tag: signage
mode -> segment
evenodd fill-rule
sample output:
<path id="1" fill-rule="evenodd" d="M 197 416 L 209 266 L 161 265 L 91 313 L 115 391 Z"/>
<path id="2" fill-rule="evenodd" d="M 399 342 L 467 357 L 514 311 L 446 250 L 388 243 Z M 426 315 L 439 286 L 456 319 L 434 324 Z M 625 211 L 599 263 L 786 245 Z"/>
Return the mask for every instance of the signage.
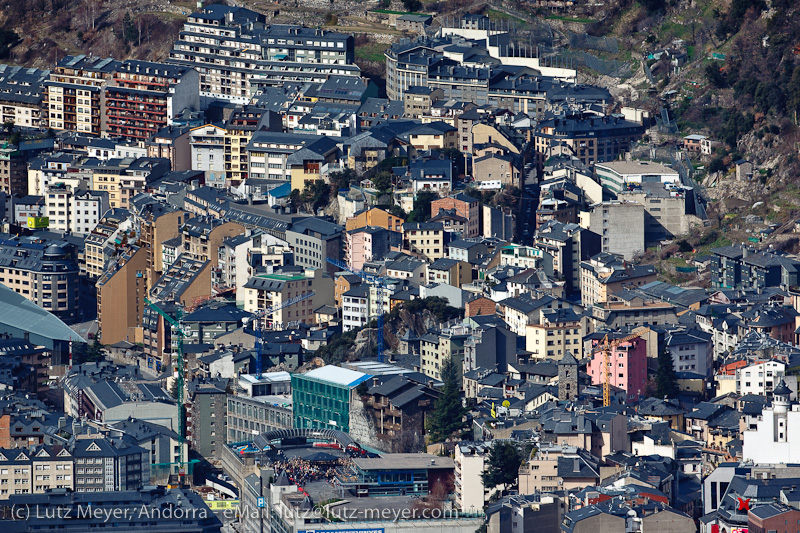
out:
<path id="1" fill-rule="evenodd" d="M 260 508 L 264 508 L 266 505 L 265 498 L 263 497 L 258 497 L 257 500 L 257 507 Z"/>
<path id="2" fill-rule="evenodd" d="M 27 227 L 30 229 L 41 229 L 49 227 L 49 217 L 33 217 L 29 216 L 27 219 Z"/>

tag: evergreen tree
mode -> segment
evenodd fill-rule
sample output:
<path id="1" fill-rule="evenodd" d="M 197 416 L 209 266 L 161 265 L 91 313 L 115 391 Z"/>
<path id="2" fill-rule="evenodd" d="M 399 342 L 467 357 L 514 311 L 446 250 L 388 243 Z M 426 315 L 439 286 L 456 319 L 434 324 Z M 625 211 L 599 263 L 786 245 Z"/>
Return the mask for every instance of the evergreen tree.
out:
<path id="1" fill-rule="evenodd" d="M 493 488 L 499 485 L 511 486 L 517 483 L 519 470 L 521 464 L 524 458 L 521 452 L 514 443 L 506 441 L 495 441 L 488 453 L 485 472 L 481 475 L 484 485 L 488 488 Z"/>
<path id="2" fill-rule="evenodd" d="M 458 431 L 464 428 L 463 418 L 466 412 L 462 404 L 460 386 L 461 374 L 456 364 L 451 358 L 447 358 L 442 365 L 440 373 L 442 381 L 444 385 L 440 396 L 435 402 L 433 410 L 428 419 L 428 432 L 432 443 L 442 442 Z"/>
<path id="3" fill-rule="evenodd" d="M 656 396 L 660 398 L 673 398 L 678 394 L 679 390 L 677 382 L 677 376 L 674 370 L 672 354 L 665 346 L 660 352 L 658 358 L 658 366 L 656 374 Z"/>

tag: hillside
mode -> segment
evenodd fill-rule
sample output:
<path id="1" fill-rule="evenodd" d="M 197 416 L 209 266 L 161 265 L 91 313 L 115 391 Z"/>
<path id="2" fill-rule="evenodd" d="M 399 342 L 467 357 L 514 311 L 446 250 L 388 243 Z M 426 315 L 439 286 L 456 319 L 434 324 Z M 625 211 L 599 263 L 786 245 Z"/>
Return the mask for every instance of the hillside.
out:
<path id="1" fill-rule="evenodd" d="M 120 59 L 132 58 L 157 60 L 166 57 L 178 32 L 195 2 L 189 1 L 146 0 L 137 3 L 121 0 L 0 0 L 0 61 L 38 68 L 50 68 L 59 58 L 69 54 L 91 54 L 104 57 L 111 56 Z M 3 48 L 4 36 L 8 40 L 9 48 Z"/>

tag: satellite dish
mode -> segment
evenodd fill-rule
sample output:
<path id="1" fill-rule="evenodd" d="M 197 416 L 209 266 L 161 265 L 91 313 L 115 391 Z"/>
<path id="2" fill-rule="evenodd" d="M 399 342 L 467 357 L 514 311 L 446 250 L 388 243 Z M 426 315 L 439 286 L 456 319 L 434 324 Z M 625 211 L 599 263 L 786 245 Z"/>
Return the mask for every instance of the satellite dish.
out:
<path id="1" fill-rule="evenodd" d="M 510 406 L 510 402 L 509 400 L 505 400 L 502 402 L 502 406 L 506 408 L 509 408 Z"/>

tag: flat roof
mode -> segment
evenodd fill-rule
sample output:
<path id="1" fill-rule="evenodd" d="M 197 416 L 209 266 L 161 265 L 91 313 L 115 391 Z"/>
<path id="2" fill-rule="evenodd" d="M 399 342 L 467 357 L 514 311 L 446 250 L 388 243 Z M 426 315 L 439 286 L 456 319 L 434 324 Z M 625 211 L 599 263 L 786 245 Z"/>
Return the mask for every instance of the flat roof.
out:
<path id="1" fill-rule="evenodd" d="M 291 381 L 291 376 L 289 372 L 282 371 L 278 372 L 263 373 L 259 375 L 255 374 L 244 374 L 240 375 L 239 380 L 249 383 L 274 383 Z"/>
<path id="2" fill-rule="evenodd" d="M 657 163 L 645 161 L 610 161 L 612 162 L 596 163 L 596 168 L 607 168 L 619 174 L 671 174 L 678 175 L 677 171 L 667 166 Z"/>
<path id="3" fill-rule="evenodd" d="M 453 459 L 425 453 L 394 453 L 392 454 L 385 454 L 376 458 L 359 458 L 353 459 L 354 465 L 362 470 L 398 470 L 425 469 L 429 470 L 436 469 L 455 469 L 455 464 Z"/>
<path id="4" fill-rule="evenodd" d="M 370 377 L 370 375 L 360 372 L 333 365 L 328 365 L 314 369 L 304 374 L 300 374 L 301 377 L 317 380 L 349 387 L 356 386 Z"/>

